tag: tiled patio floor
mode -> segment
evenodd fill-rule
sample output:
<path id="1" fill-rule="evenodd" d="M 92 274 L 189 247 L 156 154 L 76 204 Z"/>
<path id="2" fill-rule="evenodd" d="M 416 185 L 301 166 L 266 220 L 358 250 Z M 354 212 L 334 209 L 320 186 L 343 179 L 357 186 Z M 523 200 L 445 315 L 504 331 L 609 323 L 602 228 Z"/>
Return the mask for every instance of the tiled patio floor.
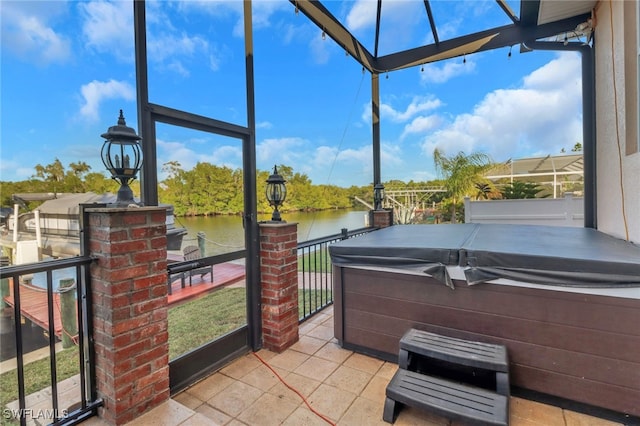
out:
<path id="1" fill-rule="evenodd" d="M 129 426 L 220 425 L 296 425 L 325 425 L 329 424 L 305 405 L 302 398 L 284 385 L 280 380 L 258 357 L 268 363 L 283 380 L 299 392 L 313 408 L 332 423 L 340 425 L 389 425 L 382 420 L 386 386 L 397 369 L 397 365 L 341 349 L 333 338 L 333 310 L 329 308 L 303 324 L 300 330 L 300 341 L 280 355 L 262 349 L 256 355 L 248 354 L 182 392 L 169 401 L 128 424 Z M 544 425 L 606 426 L 619 424 L 512 396 L 510 403 L 510 425 L 515 426 Z M 409 408 L 403 408 L 394 425 L 447 425 L 454 424 L 445 419 Z M 84 424 L 101 425 L 100 419 L 92 418 Z"/>

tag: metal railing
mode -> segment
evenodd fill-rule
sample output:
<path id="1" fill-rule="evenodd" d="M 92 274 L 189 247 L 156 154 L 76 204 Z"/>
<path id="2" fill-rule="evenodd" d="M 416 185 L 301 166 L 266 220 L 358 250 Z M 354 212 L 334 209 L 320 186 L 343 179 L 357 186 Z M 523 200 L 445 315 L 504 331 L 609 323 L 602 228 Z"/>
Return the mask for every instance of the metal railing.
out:
<path id="1" fill-rule="evenodd" d="M 17 377 L 18 397 L 17 402 L 3 401 L 2 414 L 7 423 L 18 420 L 22 426 L 28 423 L 77 424 L 96 414 L 102 401 L 97 399 L 92 328 L 93 322 L 89 266 L 94 259 L 85 255 L 75 257 L 0 268 L 0 280 L 2 284 L 2 307 L 11 306 L 12 318 L 2 318 L 5 323 L 12 320 L 14 329 L 15 359 L 15 373 Z M 48 338 L 48 368 L 37 362 L 25 364 L 25 356 L 28 349 L 26 336 L 30 326 L 43 328 L 43 336 Z M 29 388 L 27 379 L 36 375 L 40 377 L 49 373 L 50 393 L 48 387 L 36 405 L 27 406 L 27 394 L 45 390 Z M 59 383 L 68 376 L 79 375 L 79 386 L 72 390 L 59 389 Z M 57 350 L 57 343 L 64 340 L 62 346 L 78 347 L 77 353 Z M 58 374 L 58 362 L 71 365 L 64 373 Z M 71 400 L 62 401 L 61 394 L 71 394 Z M 55 279 L 59 279 L 60 285 L 55 285 Z M 50 396 L 50 401 L 46 401 L 46 395 Z M 12 374 L 4 371 L 3 375 Z"/>
<path id="2" fill-rule="evenodd" d="M 302 322 L 333 303 L 332 280 L 332 266 L 328 248 L 332 244 L 350 238 L 366 234 L 377 229 L 373 227 L 367 227 L 350 231 L 343 227 L 340 233 L 302 242 L 297 244 L 298 264 L 298 285 L 300 317 L 298 321 Z"/>

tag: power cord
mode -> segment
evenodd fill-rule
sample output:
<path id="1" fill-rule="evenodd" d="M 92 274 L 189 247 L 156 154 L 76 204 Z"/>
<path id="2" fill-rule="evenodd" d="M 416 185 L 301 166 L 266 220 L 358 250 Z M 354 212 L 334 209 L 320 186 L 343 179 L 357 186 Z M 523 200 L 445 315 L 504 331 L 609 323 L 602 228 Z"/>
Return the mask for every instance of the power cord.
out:
<path id="1" fill-rule="evenodd" d="M 623 167 L 622 150 L 620 139 L 618 109 L 617 88 L 616 81 L 615 54 L 614 39 L 612 2 L 610 0 L 609 4 L 611 37 L 612 71 L 613 92 L 614 102 L 615 123 L 616 135 L 616 139 L 618 151 L 619 169 L 619 180 L 621 195 L 621 210 L 625 233 L 626 241 L 629 241 L 629 231 L 626 213 L 624 181 Z"/>
<path id="2" fill-rule="evenodd" d="M 332 420 L 320 413 L 312 407 L 303 395 L 296 389 L 290 385 L 286 382 L 284 380 L 268 363 L 255 352 L 252 353 L 280 380 L 288 389 L 289 389 L 296 393 L 302 400 L 305 404 L 312 412 L 332 426 L 336 425 Z"/>

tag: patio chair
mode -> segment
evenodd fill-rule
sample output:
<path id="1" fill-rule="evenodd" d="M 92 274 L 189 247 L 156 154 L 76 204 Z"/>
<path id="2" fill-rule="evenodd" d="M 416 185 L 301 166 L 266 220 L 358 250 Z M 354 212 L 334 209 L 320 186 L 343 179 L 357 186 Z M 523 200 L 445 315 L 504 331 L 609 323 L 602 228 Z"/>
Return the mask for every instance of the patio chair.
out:
<path id="1" fill-rule="evenodd" d="M 192 261 L 200 259 L 203 257 L 199 247 L 194 245 L 190 245 L 183 248 L 184 261 Z M 192 286 L 192 277 L 195 275 L 200 275 L 201 279 L 207 274 L 210 273 L 212 282 L 213 282 L 213 265 L 206 265 L 208 266 L 193 269 L 188 271 L 189 275 L 189 285 Z"/>

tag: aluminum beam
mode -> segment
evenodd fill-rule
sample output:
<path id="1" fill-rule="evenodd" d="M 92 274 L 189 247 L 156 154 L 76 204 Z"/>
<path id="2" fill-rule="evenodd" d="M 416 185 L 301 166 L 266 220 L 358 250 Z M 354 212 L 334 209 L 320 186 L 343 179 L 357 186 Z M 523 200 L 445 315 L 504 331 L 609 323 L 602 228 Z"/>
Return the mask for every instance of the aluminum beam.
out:
<path id="1" fill-rule="evenodd" d="M 563 32 L 572 31 L 592 16 L 588 13 L 538 26 L 537 17 L 540 1 L 522 1 L 521 11 L 522 17 L 519 22 L 511 9 L 501 0 L 496 0 L 500 6 L 514 23 L 509 25 L 494 28 L 444 41 L 439 40 L 428 0 L 424 1 L 435 42 L 431 44 L 378 57 L 377 52 L 379 33 L 379 16 L 376 25 L 375 55 L 371 54 L 355 36 L 317 0 L 289 0 L 295 7 L 305 15 L 368 70 L 373 73 L 383 73 L 487 50 L 513 46 L 527 41 L 551 37 Z M 378 2 L 378 11 L 382 3 Z"/>
<path id="2" fill-rule="evenodd" d="M 371 72 L 375 72 L 372 63 L 373 59 L 373 55 L 328 11 L 320 1 L 314 0 L 289 0 L 297 9 L 305 15 L 337 43 L 341 46 L 364 67 Z"/>
<path id="3" fill-rule="evenodd" d="M 529 27 L 518 24 L 512 24 L 491 29 L 440 42 L 438 45 L 432 44 L 376 58 L 372 61 L 371 65 L 376 72 L 385 72 L 461 56 L 468 54 L 510 46 L 533 40 L 554 36 L 562 32 L 572 31 L 581 23 L 585 22 L 591 17 L 590 13 L 543 25 Z"/>

